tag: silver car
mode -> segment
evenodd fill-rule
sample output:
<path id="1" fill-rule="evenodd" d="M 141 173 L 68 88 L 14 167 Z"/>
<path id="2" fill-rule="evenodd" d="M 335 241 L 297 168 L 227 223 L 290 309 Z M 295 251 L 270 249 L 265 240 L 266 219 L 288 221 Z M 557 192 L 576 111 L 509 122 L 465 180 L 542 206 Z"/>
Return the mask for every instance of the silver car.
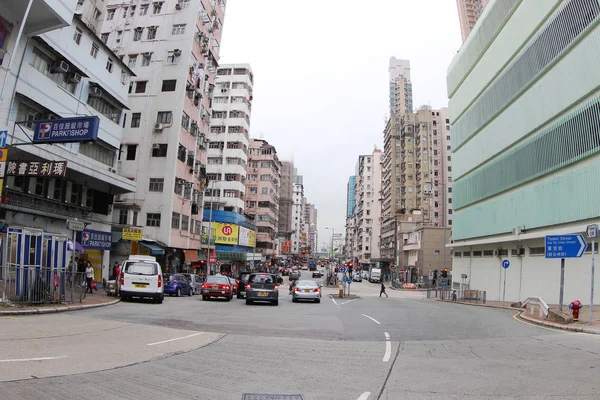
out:
<path id="1" fill-rule="evenodd" d="M 298 300 L 312 300 L 320 304 L 321 296 L 321 286 L 316 281 L 308 280 L 301 280 L 297 282 L 292 293 L 292 302 L 298 302 Z"/>

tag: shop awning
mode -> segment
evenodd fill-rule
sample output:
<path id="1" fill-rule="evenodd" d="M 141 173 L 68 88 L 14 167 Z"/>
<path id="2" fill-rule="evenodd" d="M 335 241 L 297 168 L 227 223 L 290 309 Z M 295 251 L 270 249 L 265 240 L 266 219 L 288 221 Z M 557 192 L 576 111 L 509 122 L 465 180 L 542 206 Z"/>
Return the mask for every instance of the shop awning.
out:
<path id="1" fill-rule="evenodd" d="M 140 245 L 150 250 L 151 251 L 151 255 L 164 255 L 165 253 L 164 249 L 158 245 L 153 243 L 138 242 L 139 244 Z"/>
<path id="2" fill-rule="evenodd" d="M 199 261 L 199 259 L 198 250 L 191 250 L 187 249 L 189 250 L 184 250 L 185 261 L 188 262 L 195 262 Z"/>

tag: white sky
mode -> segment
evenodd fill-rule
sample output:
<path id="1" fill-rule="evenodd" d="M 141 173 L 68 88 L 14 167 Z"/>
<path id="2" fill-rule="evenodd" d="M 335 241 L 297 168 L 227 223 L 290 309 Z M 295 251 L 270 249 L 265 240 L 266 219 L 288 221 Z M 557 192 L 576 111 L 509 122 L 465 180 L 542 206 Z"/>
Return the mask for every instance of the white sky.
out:
<path id="1" fill-rule="evenodd" d="M 345 223 L 346 186 L 349 175 L 353 175 L 358 156 L 372 152 L 374 146 L 382 147 L 385 116 L 388 111 L 388 63 L 391 56 L 411 60 L 414 106 L 428 104 L 435 108 L 447 106 L 445 78 L 447 67 L 461 44 L 456 0 L 228 0 L 221 49 L 221 63 L 251 63 L 255 78 L 253 107 L 250 133 L 252 137 L 262 137 L 277 148 L 280 160 L 293 159 L 299 174 L 304 175 L 304 188 L 308 201 L 315 204 L 318 210 L 319 248 L 324 241 L 329 242 L 331 231 L 324 227 L 334 227 L 336 232 L 343 232 Z"/>

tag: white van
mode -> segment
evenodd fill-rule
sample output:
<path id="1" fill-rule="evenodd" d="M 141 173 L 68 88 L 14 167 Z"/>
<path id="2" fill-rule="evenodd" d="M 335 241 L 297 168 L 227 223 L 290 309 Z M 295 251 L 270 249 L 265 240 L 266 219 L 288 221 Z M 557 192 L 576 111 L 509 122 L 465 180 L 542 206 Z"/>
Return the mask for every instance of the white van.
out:
<path id="1" fill-rule="evenodd" d="M 162 270 L 160 264 L 157 262 L 155 257 L 149 256 L 132 255 L 121 265 L 121 273 L 119 281 L 119 289 L 121 300 L 128 300 L 134 297 L 141 298 L 151 298 L 160 304 L 164 298 L 164 290 Z"/>

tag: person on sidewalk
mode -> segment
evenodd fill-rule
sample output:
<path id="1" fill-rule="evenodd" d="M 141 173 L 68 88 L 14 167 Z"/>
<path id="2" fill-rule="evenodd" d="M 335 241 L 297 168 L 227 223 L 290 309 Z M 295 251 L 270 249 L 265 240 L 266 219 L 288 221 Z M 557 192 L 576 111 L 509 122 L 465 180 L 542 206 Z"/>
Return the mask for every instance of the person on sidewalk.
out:
<path id="1" fill-rule="evenodd" d="M 382 294 L 385 294 L 387 299 L 388 296 L 389 297 L 387 293 L 386 292 L 386 288 L 383 281 L 381 283 L 381 287 L 379 296 L 380 298 Z"/>
<path id="2" fill-rule="evenodd" d="M 87 261 L 87 266 L 85 270 L 86 284 L 86 293 L 88 288 L 89 288 L 91 294 L 93 294 L 92 282 L 94 275 L 94 273 L 91 262 Z"/>

